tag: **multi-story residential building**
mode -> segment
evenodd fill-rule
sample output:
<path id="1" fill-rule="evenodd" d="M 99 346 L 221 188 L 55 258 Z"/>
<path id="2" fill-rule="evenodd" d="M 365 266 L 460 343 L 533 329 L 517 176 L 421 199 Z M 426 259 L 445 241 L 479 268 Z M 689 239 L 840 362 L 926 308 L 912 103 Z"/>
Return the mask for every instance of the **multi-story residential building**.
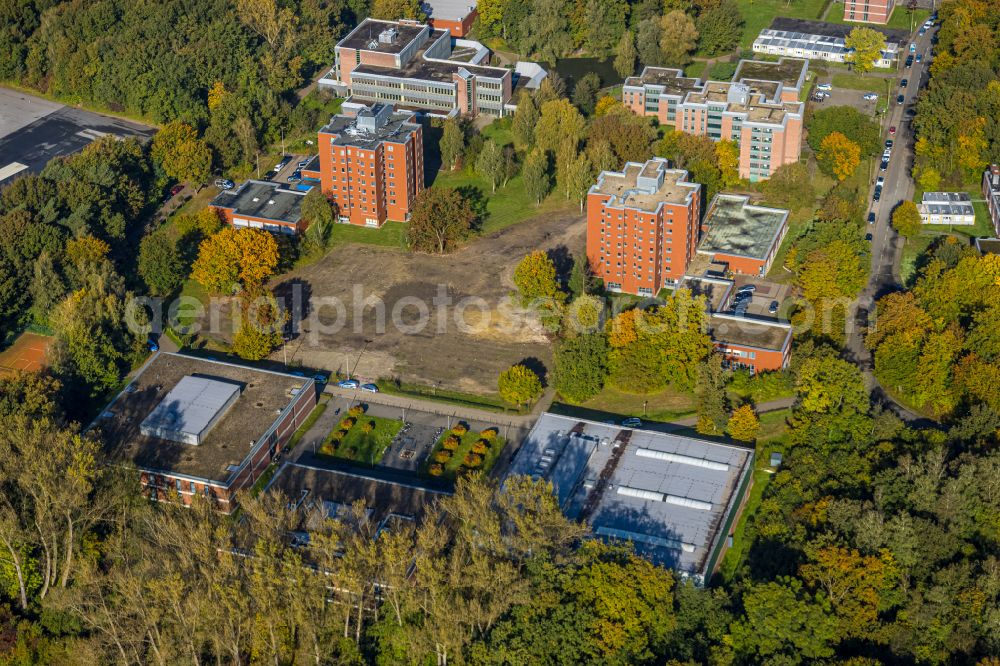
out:
<path id="1" fill-rule="evenodd" d="M 720 193 L 715 196 L 709 206 L 702 225 L 703 237 L 698 248 L 698 253 L 710 256 L 713 262 L 726 265 L 728 272 L 762 277 L 767 274 L 787 232 L 788 210 L 751 205 L 747 196 Z"/>
<path id="2" fill-rule="evenodd" d="M 924 192 L 921 203 L 916 205 L 923 224 L 944 225 L 963 225 L 968 226 L 975 225 L 976 220 L 975 211 L 968 193 L 964 192 Z"/>
<path id="3" fill-rule="evenodd" d="M 628 162 L 621 172 L 603 172 L 587 195 L 587 255 L 596 275 L 603 279 L 607 290 L 650 296 L 655 295 L 661 288 L 674 285 L 683 275 L 696 250 L 699 232 L 701 185 L 687 181 L 688 173 L 683 170 L 668 169 L 667 160 L 655 158 L 643 164 Z"/>
<path id="4" fill-rule="evenodd" d="M 424 188 L 422 126 L 410 111 L 396 112 L 391 105 L 377 104 L 370 107 L 344 103 L 346 113 L 334 117 L 318 134 L 318 158 L 302 169 L 302 177 L 319 179 L 321 190 L 337 204 L 341 223 L 378 227 L 388 220 L 408 221 L 415 198 Z"/>
<path id="5" fill-rule="evenodd" d="M 847 25 L 779 17 L 773 20 L 769 28 L 762 29 L 752 46 L 752 50 L 757 53 L 773 56 L 791 57 L 840 63 L 845 63 L 850 50 L 846 47 L 846 38 L 854 27 Z M 874 67 L 887 68 L 895 67 L 901 46 L 906 44 L 909 36 L 905 31 L 884 29 L 876 29 L 886 37 L 886 46 L 878 59 L 874 61 Z"/>
<path id="6" fill-rule="evenodd" d="M 739 175 L 752 181 L 767 179 L 780 166 L 797 161 L 800 157 L 804 106 L 799 100 L 809 61 L 785 58 L 777 62 L 741 61 L 731 82 L 702 81 L 682 76 L 681 70 L 647 66 L 639 77 L 628 77 L 623 88 L 623 103 L 636 114 L 656 117 L 659 123 L 690 134 L 709 136 L 713 140 L 729 139 L 735 141 L 740 148 Z"/>
<path id="7" fill-rule="evenodd" d="M 1000 166 L 993 164 L 988 167 L 984 173 L 982 184 L 983 195 L 986 200 L 988 212 L 996 235 L 1000 238 Z"/>
<path id="8" fill-rule="evenodd" d="M 301 215 L 301 204 L 306 192 L 287 189 L 274 182 L 254 180 L 249 180 L 238 187 L 220 192 L 209 204 L 227 223 L 237 227 L 246 227 L 262 229 L 275 233 L 288 234 L 301 233 L 306 227 Z"/>
<path id="9" fill-rule="evenodd" d="M 454 39 L 450 32 L 413 21 L 381 21 L 368 18 L 336 45 L 334 69 L 318 83 L 322 87 L 330 87 L 356 101 L 386 103 L 436 116 L 471 115 L 486 114 L 499 117 L 517 109 L 512 100 L 518 87 L 537 88 L 546 72 L 534 63 L 519 62 L 514 70 L 487 65 L 490 51 L 477 41 Z"/>
<path id="10" fill-rule="evenodd" d="M 844 21 L 881 24 L 888 24 L 897 0 L 844 0 Z"/>

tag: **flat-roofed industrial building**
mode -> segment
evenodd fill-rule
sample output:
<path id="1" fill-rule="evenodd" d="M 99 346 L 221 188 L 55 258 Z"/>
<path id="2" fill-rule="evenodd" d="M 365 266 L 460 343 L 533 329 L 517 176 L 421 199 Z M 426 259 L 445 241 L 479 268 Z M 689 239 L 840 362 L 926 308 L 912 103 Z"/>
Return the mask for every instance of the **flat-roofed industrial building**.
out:
<path id="1" fill-rule="evenodd" d="M 551 482 L 560 507 L 567 517 L 587 523 L 595 536 L 610 541 L 631 541 L 638 553 L 702 584 L 710 577 L 722 557 L 728 537 L 751 482 L 754 454 L 753 450 L 684 436 L 622 427 L 543 412 L 514 457 L 505 479 L 518 474 Z"/>
<path id="2" fill-rule="evenodd" d="M 254 180 L 249 180 L 236 188 L 221 191 L 208 205 L 218 212 L 225 221 L 233 226 L 262 229 L 273 233 L 294 234 L 304 232 L 306 225 L 301 214 L 301 205 L 305 192 L 284 188 L 273 182 Z"/>
<path id="3" fill-rule="evenodd" d="M 160 351 L 153 356 L 90 426 L 101 435 L 109 460 L 137 468 L 144 493 L 153 500 L 191 502 L 196 494 L 213 501 L 219 510 L 228 513 L 234 508 L 234 493 L 253 484 L 283 448 L 317 403 L 317 390 L 313 379 Z"/>

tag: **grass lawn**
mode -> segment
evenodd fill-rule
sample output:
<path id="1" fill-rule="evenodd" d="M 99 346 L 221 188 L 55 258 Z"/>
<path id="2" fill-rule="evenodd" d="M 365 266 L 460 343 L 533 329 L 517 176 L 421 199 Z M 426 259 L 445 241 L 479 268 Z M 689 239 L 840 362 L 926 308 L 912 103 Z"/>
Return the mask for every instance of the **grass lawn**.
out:
<path id="1" fill-rule="evenodd" d="M 388 247 L 395 247 L 403 249 L 407 248 L 407 227 L 405 223 L 396 221 L 387 221 L 382 227 L 377 229 L 349 224 L 337 224 L 333 226 L 331 247 L 351 243 L 358 243 Z"/>
<path id="2" fill-rule="evenodd" d="M 468 393 L 449 389 L 442 389 L 432 386 L 402 382 L 397 383 L 395 380 L 382 378 L 378 383 L 380 391 L 391 395 L 408 396 L 468 407 L 496 412 L 509 413 L 527 413 L 522 409 L 515 409 L 501 399 L 498 394 L 488 394 L 484 395 Z"/>
<path id="3" fill-rule="evenodd" d="M 439 477 L 453 480 L 458 476 L 460 468 L 465 468 L 464 462 L 465 456 L 473 453 L 472 449 L 482 438 L 479 431 L 469 431 L 459 436 L 460 443 L 448 460 L 442 463 L 436 460 L 438 453 L 444 450 L 444 441 L 453 434 L 459 435 L 453 431 L 445 431 L 437 441 L 426 463 L 423 472 L 428 473 L 432 465 L 438 464 L 442 465 L 442 472 Z M 491 441 L 484 454 L 481 455 L 482 461 L 475 469 L 484 473 L 489 472 L 506 443 L 503 437 L 496 435 Z"/>
<path id="4" fill-rule="evenodd" d="M 696 408 L 696 400 L 692 392 L 685 392 L 670 388 L 656 393 L 646 394 L 636 394 L 628 393 L 607 385 L 598 395 L 579 405 L 556 403 L 549 410 L 562 414 L 600 421 L 623 416 L 635 416 L 653 421 L 667 422 L 694 415 Z"/>
<path id="5" fill-rule="evenodd" d="M 852 72 L 838 72 L 833 74 L 832 79 L 832 85 L 836 88 L 840 88 L 877 93 L 881 97 L 886 97 L 892 92 L 887 93 L 886 81 L 890 81 L 894 84 L 894 80 L 884 78 L 870 74 L 863 75 Z"/>
<path id="6" fill-rule="evenodd" d="M 773 475 L 769 470 L 770 454 L 774 451 L 783 451 L 784 445 L 783 438 L 787 428 L 785 421 L 792 411 L 785 409 L 767 413 L 761 415 L 761 429 L 758 435 L 753 475 L 753 482 L 748 495 L 747 500 L 733 529 L 733 546 L 726 551 L 718 572 L 725 582 L 731 581 L 737 572 L 750 546 L 745 534 L 747 521 L 760 506 L 764 492 Z"/>
<path id="7" fill-rule="evenodd" d="M 737 4 L 745 21 L 743 33 L 740 42 L 741 48 L 749 48 L 762 29 L 767 28 L 775 16 L 806 19 L 819 19 L 826 4 L 827 0 L 737 0 Z"/>
<path id="8" fill-rule="evenodd" d="M 693 62 L 684 68 L 684 75 L 688 77 L 697 78 L 701 78 L 705 76 L 706 71 L 707 61 L 699 61 L 701 60 Z"/>
<path id="9" fill-rule="evenodd" d="M 399 420 L 363 415 L 358 416 L 355 425 L 349 429 L 347 434 L 337 447 L 333 447 L 333 441 L 340 424 L 330 434 L 320 447 L 319 454 L 331 457 L 349 460 L 368 465 L 376 465 L 381 459 L 384 452 L 402 428 L 403 422 Z M 374 429 L 369 433 L 364 432 L 363 425 L 369 422 L 374 423 Z"/>

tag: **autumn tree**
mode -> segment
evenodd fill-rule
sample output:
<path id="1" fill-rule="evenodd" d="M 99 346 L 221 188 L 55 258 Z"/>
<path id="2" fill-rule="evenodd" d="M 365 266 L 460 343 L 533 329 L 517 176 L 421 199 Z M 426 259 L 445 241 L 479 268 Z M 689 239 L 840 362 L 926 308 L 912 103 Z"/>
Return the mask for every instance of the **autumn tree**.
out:
<path id="1" fill-rule="evenodd" d="M 697 20 L 697 28 L 699 35 L 699 49 L 709 55 L 716 55 L 733 51 L 738 45 L 742 32 L 744 21 L 737 4 L 732 0 L 721 0 L 700 13 Z"/>
<path id="2" fill-rule="evenodd" d="M 266 293 L 241 305 L 241 324 L 234 335 L 232 347 L 233 352 L 245 360 L 261 360 L 265 358 L 282 343 L 282 330 L 288 318 L 288 312 L 282 311 L 272 293 Z"/>
<path id="3" fill-rule="evenodd" d="M 408 239 L 411 247 L 421 251 L 435 251 L 441 254 L 454 248 L 455 243 L 463 239 L 469 234 L 476 216 L 468 200 L 455 189 L 443 187 L 436 187 L 423 190 L 415 201 L 407 231 Z"/>
<path id="4" fill-rule="evenodd" d="M 737 143 L 731 140 L 723 139 L 715 143 L 715 150 L 718 166 L 721 172 L 723 183 L 726 187 L 733 187 L 738 184 L 740 180 L 739 169 L 739 148 Z"/>
<path id="5" fill-rule="evenodd" d="M 615 49 L 614 58 L 614 66 L 615 70 L 620 76 L 625 77 L 631 76 L 634 72 L 637 55 L 635 44 L 635 36 L 631 30 L 626 30 L 622 35 Z"/>
<path id="6" fill-rule="evenodd" d="M 892 225 L 895 231 L 906 239 L 914 237 L 920 233 L 922 223 L 919 211 L 915 203 L 909 200 L 905 200 L 899 204 L 892 214 Z"/>
<path id="7" fill-rule="evenodd" d="M 522 174 L 527 192 L 534 200 L 537 206 L 547 196 L 551 188 L 551 179 L 549 173 L 549 161 L 545 152 L 538 147 L 530 152 L 524 162 Z"/>
<path id="8" fill-rule="evenodd" d="M 444 122 L 442 137 L 440 141 L 440 152 L 443 165 L 450 170 L 454 170 L 460 162 L 465 148 L 465 137 L 459 120 L 449 118 Z"/>
<path id="9" fill-rule="evenodd" d="M 817 162 L 824 171 L 842 181 L 851 176 L 860 164 L 860 147 L 855 143 L 839 132 L 833 132 L 824 139 L 817 155 Z"/>
<path id="10" fill-rule="evenodd" d="M 182 122 L 172 122 L 161 129 L 154 137 L 151 144 L 151 154 L 153 158 L 170 178 L 195 183 L 199 187 L 208 180 L 210 174 L 212 159 L 211 151 L 203 140 L 199 139 L 194 128 Z"/>
<path id="11" fill-rule="evenodd" d="M 565 399 L 577 403 L 584 402 L 601 391 L 607 376 L 607 344 L 603 333 L 589 333 L 568 338 L 559 342 L 555 352 L 554 383 L 556 389 Z"/>
<path id="12" fill-rule="evenodd" d="M 505 168 L 505 157 L 503 149 L 492 139 L 488 139 L 484 144 L 477 157 L 475 166 L 477 173 L 486 178 L 490 181 L 493 193 L 495 192 L 499 183 L 503 180 Z"/>
<path id="13" fill-rule="evenodd" d="M 753 408 L 750 404 L 744 404 L 734 410 L 728 421 L 726 428 L 726 432 L 733 438 L 741 441 L 752 442 L 756 439 L 760 424 L 759 419 Z"/>
<path id="14" fill-rule="evenodd" d="M 191 276 L 209 291 L 218 294 L 234 293 L 237 289 L 256 293 L 275 272 L 279 259 L 278 245 L 271 234 L 262 230 L 227 226 L 200 244 L 198 256 L 194 263 Z"/>
<path id="15" fill-rule="evenodd" d="M 853 66 L 854 70 L 862 74 L 869 72 L 877 61 L 881 59 L 881 54 L 886 50 L 886 39 L 882 32 L 866 27 L 854 27 L 845 39 L 845 46 L 848 50 L 846 61 Z"/>
<path id="16" fill-rule="evenodd" d="M 424 20 L 426 16 L 421 9 L 421 5 L 419 0 L 373 0 L 371 7 L 371 18 L 394 21 L 400 19 L 405 19 Z"/>
<path id="17" fill-rule="evenodd" d="M 561 303 L 565 299 L 565 295 L 560 289 L 554 262 L 544 251 L 536 250 L 523 257 L 514 270 L 513 280 L 520 300 L 524 306 L 542 300 L 549 301 L 554 300 Z"/>
<path id="18" fill-rule="evenodd" d="M 534 146 L 535 127 L 539 118 L 539 109 L 533 96 L 527 91 L 521 91 L 517 100 L 517 106 L 511 126 L 511 131 L 515 147 L 520 151 L 529 150 Z"/>
<path id="19" fill-rule="evenodd" d="M 782 166 L 775 170 L 763 184 L 763 189 L 768 203 L 784 208 L 795 209 L 815 206 L 815 190 L 813 186 L 809 163 L 804 160 L 800 160 Z"/>
<path id="20" fill-rule="evenodd" d="M 498 388 L 501 398 L 509 404 L 520 406 L 526 405 L 540 396 L 542 392 L 542 384 L 537 374 L 532 370 L 521 364 L 516 364 L 501 373 L 498 380 Z"/>
<path id="21" fill-rule="evenodd" d="M 681 10 L 673 10 L 662 17 L 660 21 L 660 30 L 659 47 L 665 65 L 682 66 L 689 62 L 691 52 L 695 49 L 699 35 L 694 20 Z"/>
<path id="22" fill-rule="evenodd" d="M 546 102 L 542 105 L 540 117 L 536 126 L 534 134 L 536 147 L 544 151 L 554 152 L 565 142 L 579 143 L 583 136 L 586 125 L 584 118 L 580 113 L 568 100 L 560 98 Z"/>
<path id="23" fill-rule="evenodd" d="M 729 402 L 726 390 L 727 382 L 726 372 L 722 366 L 722 357 L 718 354 L 711 354 L 699 365 L 695 389 L 698 416 L 696 426 L 697 431 L 703 434 L 720 434 L 725 430 L 729 411 Z"/>

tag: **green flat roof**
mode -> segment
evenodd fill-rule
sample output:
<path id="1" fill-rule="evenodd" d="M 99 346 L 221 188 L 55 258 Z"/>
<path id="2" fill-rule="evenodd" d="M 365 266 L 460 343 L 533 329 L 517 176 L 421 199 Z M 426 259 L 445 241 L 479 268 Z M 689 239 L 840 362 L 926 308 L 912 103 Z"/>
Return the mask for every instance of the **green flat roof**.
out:
<path id="1" fill-rule="evenodd" d="M 711 203 L 703 223 L 708 228 L 699 247 L 699 251 L 714 254 L 723 254 L 765 260 L 780 236 L 787 219 L 787 210 L 750 205 L 747 196 L 718 194 Z"/>

